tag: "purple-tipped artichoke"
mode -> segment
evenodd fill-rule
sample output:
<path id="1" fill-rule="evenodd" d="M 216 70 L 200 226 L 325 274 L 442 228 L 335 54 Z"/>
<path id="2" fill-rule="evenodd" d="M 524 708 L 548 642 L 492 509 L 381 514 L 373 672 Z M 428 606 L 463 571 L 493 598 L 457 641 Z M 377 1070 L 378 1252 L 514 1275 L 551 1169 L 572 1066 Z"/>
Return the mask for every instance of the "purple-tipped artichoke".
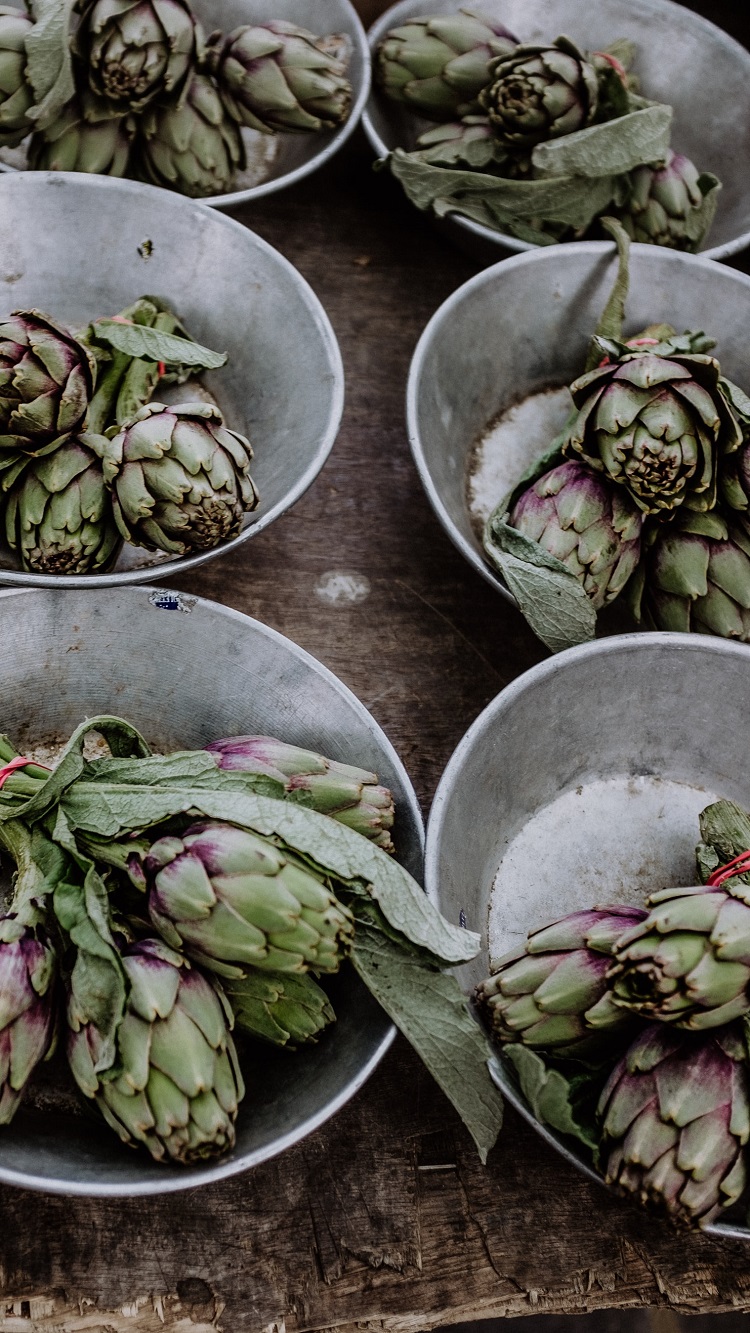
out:
<path id="1" fill-rule="evenodd" d="M 318 131 L 336 128 L 346 120 L 351 106 L 352 88 L 346 77 L 346 64 L 333 52 L 331 39 L 320 38 L 293 23 L 280 20 L 270 20 L 262 25 L 245 24 L 226 34 L 216 33 L 209 41 L 208 66 L 216 79 L 224 102 L 232 117 L 240 124 L 262 132 Z"/>
<path id="2" fill-rule="evenodd" d="M 104 478 L 111 487 L 115 520 L 123 537 L 132 543 L 176 555 L 209 549 L 239 533 L 244 514 L 255 508 L 259 497 L 248 471 L 252 452 L 248 439 L 226 428 L 220 410 L 209 404 L 193 402 L 169 406 L 152 402 L 141 408 L 111 441 L 111 456 L 104 460 Z"/>
<path id="3" fill-rule="evenodd" d="M 288 792 L 316 811 L 330 816 L 372 840 L 386 851 L 394 851 L 390 833 L 394 820 L 393 798 L 389 790 L 378 784 L 376 774 L 328 759 L 314 752 L 265 736 L 240 736 L 215 741 L 205 748 L 216 756 L 219 767 L 226 770 L 269 775 L 283 784 Z"/>
<path id="4" fill-rule="evenodd" d="M 129 116 L 92 122 L 85 114 L 86 98 L 82 96 L 67 105 L 54 122 L 32 136 L 28 150 L 28 167 L 33 170 L 74 171 L 102 174 L 120 178 L 126 176 L 135 130 L 135 121 Z"/>
<path id="5" fill-rule="evenodd" d="M 49 450 L 83 427 L 94 386 L 95 366 L 91 354 L 85 346 L 41 312 L 20 310 L 0 322 L 0 451 L 8 450 L 35 455 Z"/>
<path id="6" fill-rule="evenodd" d="M 516 40 L 503 25 L 486 16 L 463 9 L 458 13 L 410 19 L 387 34 L 378 49 L 375 65 L 375 77 L 383 91 L 392 100 L 406 104 L 411 110 L 429 119 L 444 121 L 476 111 L 477 97 L 490 80 L 491 61 L 516 49 Z"/>
<path id="7" fill-rule="evenodd" d="M 534 1047 L 571 1051 L 603 1029 L 620 1025 L 626 1016 L 611 1005 L 606 978 L 615 942 L 647 913 L 642 909 L 617 905 L 573 913 L 547 927 L 530 932 L 525 945 L 500 960 L 494 973 L 477 987 L 476 1000 L 494 1035 L 502 1041 L 517 1042 Z"/>
<path id="8" fill-rule="evenodd" d="M 560 37 L 551 45 L 520 45 L 512 53 L 502 56 L 492 64 L 490 78 L 479 100 L 486 111 L 500 141 L 509 151 L 527 154 L 538 144 L 585 128 L 594 120 L 598 105 L 598 79 L 595 67 L 568 38 Z"/>
<path id="9" fill-rule="evenodd" d="M 641 555 L 642 516 L 625 492 L 577 462 L 566 462 L 546 473 L 518 498 L 508 520 L 510 525 L 541 546 L 563 564 L 578 579 L 597 610 L 612 601 L 622 590 L 637 566 Z"/>
<path id="10" fill-rule="evenodd" d="M 657 532 L 643 566 L 644 585 L 637 613 L 647 624 L 659 630 L 706 633 L 750 643 L 750 534 L 738 524 L 731 527 L 716 510 L 706 514 L 685 515 Z"/>
<path id="11" fill-rule="evenodd" d="M 34 93 L 26 78 L 26 61 L 25 38 L 34 26 L 32 20 L 20 10 L 2 5 L 0 9 L 0 146 L 15 146 L 28 134 L 33 125 L 27 115 L 35 100 Z"/>
<path id="12" fill-rule="evenodd" d="M 170 944 L 185 951 L 203 965 L 228 976 L 239 974 L 246 963 L 266 971 L 303 972 L 310 968 L 322 972 L 336 972 L 351 943 L 353 931 L 351 914 L 335 897 L 325 880 L 295 855 L 276 845 L 272 840 L 228 824 L 202 822 L 190 827 L 182 837 L 165 836 L 152 845 L 143 863 L 148 893 L 148 908 L 152 922 Z"/>
<path id="13" fill-rule="evenodd" d="M 712 1035 L 690 1036 L 654 1024 L 641 1033 L 612 1072 L 598 1104 L 602 1128 L 602 1162 L 606 1180 L 622 1194 L 629 1195 L 682 1228 L 705 1226 L 741 1196 L 745 1183 L 744 1148 L 750 1135 L 750 1119 L 745 1046 L 731 1027 Z"/>
<path id="14" fill-rule="evenodd" d="M 690 159 L 669 149 L 665 164 L 659 167 L 644 165 L 631 172 L 629 191 L 625 205 L 613 214 L 620 219 L 632 241 L 655 244 L 689 252 L 697 250 L 713 219 L 713 206 L 708 213 L 704 205 L 706 196 L 718 187 L 716 177 L 700 173 Z"/>
<path id="15" fill-rule="evenodd" d="M 126 1144 L 144 1144 L 155 1159 L 188 1164 L 228 1151 L 234 1144 L 237 1109 L 245 1090 L 231 1034 L 232 1015 L 223 993 L 180 955 L 155 938 L 123 946 L 121 956 L 129 988 L 126 1009 L 116 1034 L 116 1067 L 100 1076 L 97 1072 L 97 1033 L 87 1025 L 69 1027 L 68 1060 L 79 1088 L 96 1102 L 105 1120 Z"/>
<path id="16" fill-rule="evenodd" d="M 18 913 L 11 912 L 0 916 L 0 1125 L 10 1122 L 21 1100 L 27 1084 L 36 1066 L 49 1054 L 55 1034 L 54 988 L 56 977 L 56 955 L 46 930 L 41 909 L 29 905 Z"/>
<path id="17" fill-rule="evenodd" d="M 198 55 L 202 43 L 199 27 L 186 0 L 89 0 L 83 4 L 75 39 L 75 49 L 90 90 L 114 116 L 140 112 L 155 98 L 169 99 L 177 96 Z"/>
<path id="18" fill-rule="evenodd" d="M 245 168 L 246 157 L 239 126 L 226 109 L 214 82 L 207 74 L 194 72 L 189 77 L 184 95 L 177 102 L 155 103 L 148 107 L 139 121 L 132 162 L 133 170 L 138 177 L 152 184 L 173 189 L 194 198 L 202 198 L 225 193 L 232 189 L 236 172 Z"/>

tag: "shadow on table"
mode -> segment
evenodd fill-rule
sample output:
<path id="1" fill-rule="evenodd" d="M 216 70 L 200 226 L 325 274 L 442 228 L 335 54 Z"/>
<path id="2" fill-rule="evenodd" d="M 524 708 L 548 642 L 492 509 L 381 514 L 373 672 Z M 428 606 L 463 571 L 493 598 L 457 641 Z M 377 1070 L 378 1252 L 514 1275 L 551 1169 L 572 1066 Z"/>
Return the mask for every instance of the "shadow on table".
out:
<path id="1" fill-rule="evenodd" d="M 486 1320 L 463 1324 L 440 1330 L 440 1333 L 510 1333 L 512 1324 L 517 1326 L 517 1333 L 750 1333 L 750 1313 L 690 1316 L 678 1315 L 667 1309 L 602 1311 L 587 1315 L 541 1315 L 511 1319 Z"/>

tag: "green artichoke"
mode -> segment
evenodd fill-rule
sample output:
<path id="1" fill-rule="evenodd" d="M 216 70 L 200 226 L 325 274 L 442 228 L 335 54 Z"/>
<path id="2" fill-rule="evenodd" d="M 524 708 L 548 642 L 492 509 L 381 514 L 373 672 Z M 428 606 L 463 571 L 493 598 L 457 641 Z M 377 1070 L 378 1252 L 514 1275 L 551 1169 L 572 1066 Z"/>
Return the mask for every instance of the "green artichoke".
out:
<path id="1" fill-rule="evenodd" d="M 36 455 L 54 448 L 66 438 L 83 427 L 94 386 L 95 364 L 90 351 L 79 341 L 41 312 L 18 310 L 0 323 L 0 449 Z"/>
<path id="2" fill-rule="evenodd" d="M 115 1067 L 103 1073 L 97 1073 L 97 1034 L 90 1024 L 82 1023 L 74 1007 L 69 1007 L 68 1058 L 75 1080 L 86 1096 L 94 1098 L 104 1118 L 126 1144 L 144 1144 L 155 1159 L 188 1164 L 225 1152 L 235 1144 L 235 1118 L 245 1089 L 231 1035 L 232 1013 L 220 989 L 160 940 L 146 939 L 122 947 L 121 955 L 129 989 L 125 1014 L 116 1033 L 117 1055 Z"/>
<path id="3" fill-rule="evenodd" d="M 642 516 L 625 492 L 582 465 L 571 461 L 552 469 L 526 490 L 516 501 L 508 521 L 511 526 L 540 545 L 578 578 L 597 611 L 612 601 L 622 590 L 637 566 L 641 555 Z"/>
<path id="4" fill-rule="evenodd" d="M 750 1115 L 744 1045 L 739 1035 L 730 1027 L 717 1034 L 694 1036 L 678 1033 L 659 1024 L 645 1028 L 613 1071 L 601 1095 L 598 1111 L 602 1126 L 602 1158 L 606 1181 L 622 1194 L 629 1195 L 682 1228 L 704 1226 L 740 1197 L 745 1185 L 744 1149 L 750 1135 Z"/>
<path id="5" fill-rule="evenodd" d="M 749 889 L 736 879 L 724 887 L 674 888 L 655 893 L 648 900 L 649 914 L 625 933 L 615 946 L 608 981 L 614 1004 L 622 1010 L 683 1028 L 700 1030 L 721 1026 L 750 1011 L 750 908 L 745 900 Z"/>
<path id="6" fill-rule="evenodd" d="M 86 97 L 84 96 L 66 107 L 57 120 L 32 136 L 28 150 L 28 167 L 33 170 L 76 171 L 124 177 L 127 172 L 136 123 L 129 117 L 92 122 L 85 114 Z"/>
<path id="7" fill-rule="evenodd" d="M 88 0 L 82 7 L 74 44 L 91 91 L 114 116 L 141 112 L 154 98 L 176 98 L 199 53 L 202 43 L 199 27 L 186 0 Z"/>
<path id="8" fill-rule="evenodd" d="M 35 101 L 34 93 L 26 79 L 26 62 L 25 39 L 33 26 L 32 20 L 23 12 L 12 7 L 0 6 L 0 146 L 15 146 L 28 134 L 33 125 L 27 114 Z"/>
<path id="9" fill-rule="evenodd" d="M 463 8 L 459 13 L 411 19 L 388 33 L 378 49 L 375 65 L 375 77 L 383 92 L 394 101 L 404 103 L 417 113 L 429 119 L 446 121 L 472 113 L 477 109 L 477 97 L 490 81 L 491 61 L 508 54 L 516 48 L 516 40 L 503 25 L 488 17 Z"/>
<path id="10" fill-rule="evenodd" d="M 496 174 L 506 175 L 509 161 L 507 152 L 499 142 L 487 116 L 472 115 L 431 128 L 418 138 L 415 153 L 419 153 L 419 160 L 432 165 L 469 168 L 492 174 L 499 166 L 504 169 Z"/>
<path id="11" fill-rule="evenodd" d="M 551 46 L 535 45 L 520 45 L 511 53 L 500 57 L 491 65 L 490 78 L 478 101 L 486 111 L 500 141 L 511 152 L 528 154 L 540 143 L 583 129 L 593 122 L 598 108 L 598 79 L 595 67 L 569 39 L 560 36 Z"/>
<path id="12" fill-rule="evenodd" d="M 238 125 L 226 110 L 214 81 L 207 74 L 193 73 L 189 78 L 186 91 L 177 103 L 158 103 L 148 107 L 140 120 L 133 159 L 133 169 L 140 178 L 150 183 L 177 190 L 191 197 L 199 198 L 226 193 L 232 188 L 236 172 L 246 166 L 246 156 Z"/>
<path id="13" fill-rule="evenodd" d="M 668 526 L 657 531 L 641 572 L 643 581 L 642 593 L 634 608 L 637 616 L 651 627 L 662 630 L 706 633 L 750 643 L 750 535 L 740 525 L 730 526 L 716 510 L 706 514 L 685 514 Z"/>
<path id="14" fill-rule="evenodd" d="M 325 993 L 309 974 L 273 973 L 247 969 L 244 977 L 224 980 L 223 987 L 234 1014 L 237 1027 L 252 1036 L 291 1050 L 301 1045 L 315 1042 L 325 1027 L 335 1020 L 335 1014 Z"/>
<path id="15" fill-rule="evenodd" d="M 104 481 L 101 458 L 108 448 L 107 438 L 86 433 L 67 440 L 53 453 L 31 461 L 9 490 L 5 515 L 6 537 L 11 548 L 20 554 L 23 569 L 46 574 L 78 574 L 105 570 L 111 566 L 123 542 L 114 521 L 109 491 Z"/>
<path id="16" fill-rule="evenodd" d="M 701 344 L 700 335 L 687 335 L 682 340 L 638 340 L 639 346 L 598 340 L 607 354 L 599 367 L 583 375 L 569 387 L 577 411 L 563 447 L 566 455 L 575 455 L 628 490 L 636 505 L 646 514 L 672 510 L 682 505 L 698 512 L 713 508 L 717 498 L 717 458 L 741 447 L 743 433 L 724 388 L 719 364 L 712 356 L 681 349 Z"/>
<path id="17" fill-rule="evenodd" d="M 207 64 L 216 79 L 227 110 L 237 123 L 262 132 L 313 131 L 333 129 L 345 121 L 351 107 L 352 89 L 346 77 L 346 64 L 327 48 L 326 39 L 319 39 L 294 23 L 278 20 L 258 25 L 246 24 L 227 34 L 217 33 L 210 39 Z"/>
<path id="18" fill-rule="evenodd" d="M 248 472 L 252 453 L 248 440 L 225 427 L 220 409 L 208 404 L 192 402 L 168 407 L 152 402 L 141 408 L 111 441 L 111 453 L 104 461 L 104 478 L 111 487 L 114 518 L 123 537 L 132 543 L 176 555 L 209 549 L 240 532 L 243 515 L 256 507 L 259 497 Z"/>
<path id="19" fill-rule="evenodd" d="M 257 736 L 239 736 L 216 741 L 206 746 L 222 769 L 268 775 L 281 782 L 289 793 L 311 808 L 328 815 L 374 841 L 377 845 L 390 852 L 394 850 L 390 832 L 394 821 L 394 806 L 391 791 L 377 783 L 377 774 L 328 759 L 316 753 L 269 737 Z"/>
<path id="20" fill-rule="evenodd" d="M 632 241 L 655 244 L 689 252 L 697 250 L 713 218 L 713 207 L 707 217 L 704 205 L 706 195 L 719 184 L 711 174 L 701 174 L 688 158 L 669 149 L 665 164 L 660 167 L 644 165 L 631 172 L 628 196 L 624 206 L 612 212 L 620 219 Z"/>
<path id="21" fill-rule="evenodd" d="M 337 900 L 324 879 L 295 855 L 256 834 L 231 825 L 203 822 L 190 827 L 182 837 L 166 836 L 153 843 L 142 864 L 148 892 L 148 908 L 153 924 L 170 944 L 184 949 L 197 961 L 227 976 L 240 975 L 244 964 L 272 972 L 336 971 L 351 942 L 353 931 L 351 915 Z"/>
<path id="22" fill-rule="evenodd" d="M 544 928 L 530 932 L 525 945 L 502 958 L 493 974 L 479 985 L 474 996 L 494 1035 L 504 1042 L 521 1042 L 528 1046 L 568 1051 L 601 1030 L 622 1024 L 626 1016 L 610 1003 L 606 979 L 616 941 L 647 915 L 644 910 L 619 905 L 576 912 Z"/>

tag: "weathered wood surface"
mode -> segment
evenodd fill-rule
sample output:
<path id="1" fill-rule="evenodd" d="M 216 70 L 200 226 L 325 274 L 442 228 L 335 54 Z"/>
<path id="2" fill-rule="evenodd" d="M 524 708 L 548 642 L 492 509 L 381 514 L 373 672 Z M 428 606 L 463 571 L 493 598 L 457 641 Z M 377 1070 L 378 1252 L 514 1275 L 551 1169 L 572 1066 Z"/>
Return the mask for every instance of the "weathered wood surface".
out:
<path id="1" fill-rule="evenodd" d="M 0 1333 L 186 1333 L 380 1329 L 406 1333 L 488 1316 L 658 1305 L 688 1312 L 750 1310 L 750 1250 L 740 1244 L 673 1235 L 578 1176 L 512 1114 L 485 1170 L 451 1109 L 403 1042 L 397 1043 L 364 1089 L 331 1123 L 277 1160 L 223 1185 L 159 1199 L 116 1202 L 72 1200 L 2 1189 Z M 344 425 L 329 464 L 297 508 L 230 558 L 216 561 L 181 582 L 183 589 L 225 602 L 273 625 L 319 657 L 355 690 L 390 734 L 412 775 L 426 809 L 445 762 L 464 730 L 501 687 L 541 658 L 543 652 L 520 617 L 461 561 L 430 511 L 411 462 L 404 430 L 403 395 L 410 356 L 421 329 L 438 304 L 474 271 L 473 263 L 445 244 L 383 178 L 373 178 L 362 137 L 324 173 L 242 216 L 297 265 L 323 299 L 341 343 L 349 387 Z M 326 599 L 330 571 L 341 573 L 339 600 Z M 725 9 L 738 34 L 747 17 Z"/>

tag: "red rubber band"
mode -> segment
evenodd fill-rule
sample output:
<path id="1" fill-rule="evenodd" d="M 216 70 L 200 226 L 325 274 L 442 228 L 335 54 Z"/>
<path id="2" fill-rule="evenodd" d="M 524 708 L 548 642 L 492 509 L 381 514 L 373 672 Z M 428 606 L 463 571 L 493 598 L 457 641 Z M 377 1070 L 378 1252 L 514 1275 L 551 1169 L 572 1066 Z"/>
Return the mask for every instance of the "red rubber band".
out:
<path id="1" fill-rule="evenodd" d="M 732 878 L 750 871 L 750 850 L 747 850 L 731 860 L 723 866 L 717 868 L 709 877 L 706 882 L 706 887 L 717 887 Z"/>
<path id="2" fill-rule="evenodd" d="M 22 768 L 32 763 L 39 767 L 49 770 L 48 766 L 39 764 L 35 761 L 22 756 L 17 756 L 6 764 L 0 768 L 0 789 L 4 785 L 6 781 L 16 769 Z"/>

